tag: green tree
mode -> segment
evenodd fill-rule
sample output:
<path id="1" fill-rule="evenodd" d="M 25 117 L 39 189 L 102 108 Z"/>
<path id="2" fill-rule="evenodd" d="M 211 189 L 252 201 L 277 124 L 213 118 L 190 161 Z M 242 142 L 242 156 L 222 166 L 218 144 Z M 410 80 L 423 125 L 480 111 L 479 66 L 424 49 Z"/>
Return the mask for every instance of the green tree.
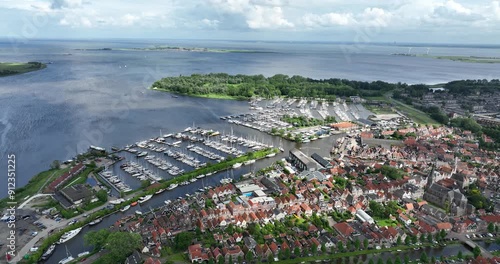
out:
<path id="1" fill-rule="evenodd" d="M 377 261 L 377 264 L 384 264 L 384 262 L 380 257 Z"/>
<path id="2" fill-rule="evenodd" d="M 291 257 L 291 250 L 288 248 L 286 248 L 284 254 L 285 259 L 290 259 Z"/>
<path id="3" fill-rule="evenodd" d="M 344 246 L 342 242 L 343 241 L 338 241 L 337 246 L 337 248 L 339 252 L 343 252 L 344 250 Z"/>
<path id="4" fill-rule="evenodd" d="M 404 259 L 404 263 L 407 264 L 410 262 L 409 256 L 407 255 L 405 255 Z"/>
<path id="5" fill-rule="evenodd" d="M 405 245 L 408 245 L 406 246 L 410 245 L 411 241 L 411 240 L 410 236 L 406 236 L 405 241 Z"/>
<path id="6" fill-rule="evenodd" d="M 439 234 L 439 235 L 442 241 L 443 240 L 445 239 L 447 235 L 445 230 L 443 229 L 442 229 Z"/>
<path id="7" fill-rule="evenodd" d="M 353 247 L 351 240 L 348 239 L 346 243 L 345 248 L 347 251 L 351 251 L 352 249 L 352 245 Z"/>
<path id="8" fill-rule="evenodd" d="M 103 189 L 99 190 L 96 194 L 97 199 L 101 202 L 106 202 L 108 198 L 108 196 L 107 192 Z"/>
<path id="9" fill-rule="evenodd" d="M 494 233 L 495 229 L 495 227 L 493 223 L 491 222 L 490 222 L 487 227 L 488 232 L 490 233 Z"/>
<path id="10" fill-rule="evenodd" d="M 300 249 L 297 247 L 295 247 L 294 250 L 294 256 L 296 257 L 300 256 Z"/>
<path id="11" fill-rule="evenodd" d="M 327 250 L 326 246 L 324 245 L 326 244 L 322 244 L 321 246 L 321 250 L 322 254 L 325 254 Z"/>
<path id="12" fill-rule="evenodd" d="M 361 243 L 359 239 L 356 239 L 355 242 L 355 249 L 358 250 L 360 249 Z"/>
<path id="13" fill-rule="evenodd" d="M 473 252 L 474 258 L 477 258 L 480 254 L 481 256 L 481 251 L 479 247 L 480 246 L 476 246 L 475 248 L 474 246 Z"/>
<path id="14" fill-rule="evenodd" d="M 141 183 L 141 188 L 144 189 L 150 186 L 151 184 L 150 180 L 142 180 Z"/>
<path id="15" fill-rule="evenodd" d="M 243 258 L 240 254 L 240 256 L 238 256 L 238 263 L 242 263 L 243 262 Z"/>
<path id="16" fill-rule="evenodd" d="M 368 264 L 375 264 L 372 258 L 370 258 Z"/>
<path id="17" fill-rule="evenodd" d="M 365 238 L 363 241 L 363 245 L 364 249 L 368 249 L 369 242 L 368 239 Z"/>
<path id="18" fill-rule="evenodd" d="M 187 249 L 187 248 L 191 243 L 191 242 L 194 237 L 194 236 L 192 232 L 182 232 L 178 234 L 177 234 L 174 239 L 174 249 L 178 251 L 183 251 Z"/>
<path id="19" fill-rule="evenodd" d="M 431 263 L 436 263 L 436 259 L 433 255 L 431 258 Z"/>
<path id="20" fill-rule="evenodd" d="M 53 169 L 60 169 L 60 164 L 59 160 L 55 160 L 51 163 L 50 168 Z"/>
<path id="21" fill-rule="evenodd" d="M 88 246 L 92 245 L 93 246 L 98 249 L 102 248 L 105 244 L 107 239 L 111 232 L 107 229 L 102 229 L 98 231 L 91 231 L 87 232 L 84 236 L 84 244 Z"/>
<path id="22" fill-rule="evenodd" d="M 389 258 L 386 260 L 386 264 L 393 264 L 392 260 Z"/>
<path id="23" fill-rule="evenodd" d="M 457 254 L 457 258 L 459 259 L 463 259 L 463 255 L 462 251 L 459 251 Z"/>
<path id="24" fill-rule="evenodd" d="M 311 250 L 313 255 L 317 255 L 317 253 L 318 249 L 316 245 L 312 245 Z"/>
<path id="25" fill-rule="evenodd" d="M 411 239 L 412 244 L 416 244 L 417 242 L 417 236 L 413 235 L 412 234 Z"/>
<path id="26" fill-rule="evenodd" d="M 402 262 L 399 256 L 397 256 L 394 262 L 394 264 L 402 264 Z"/>
<path id="27" fill-rule="evenodd" d="M 253 260 L 253 255 L 251 251 L 248 251 L 245 256 L 245 260 L 249 263 Z"/>
<path id="28" fill-rule="evenodd" d="M 127 232 L 113 232 L 107 237 L 105 247 L 108 251 L 108 256 L 114 260 L 114 263 L 118 262 L 123 263 L 127 256 L 131 254 L 134 250 L 139 248 L 141 245 L 141 237 L 139 234 Z"/>
<path id="29" fill-rule="evenodd" d="M 429 233 L 427 237 L 428 242 L 431 243 L 433 242 L 433 238 L 432 233 Z"/>
<path id="30" fill-rule="evenodd" d="M 428 258 L 425 252 L 422 252 L 420 256 L 420 260 L 421 262 L 426 263 L 428 262 Z"/>
<path id="31" fill-rule="evenodd" d="M 272 254 L 268 256 L 268 263 L 274 262 L 274 259 Z"/>
<path id="32" fill-rule="evenodd" d="M 401 237 L 399 235 L 396 242 L 397 245 L 401 245 L 402 241 Z"/>
<path id="33" fill-rule="evenodd" d="M 225 262 L 224 257 L 220 256 L 222 257 L 219 257 L 217 262 L 219 263 L 217 264 L 224 264 Z"/>

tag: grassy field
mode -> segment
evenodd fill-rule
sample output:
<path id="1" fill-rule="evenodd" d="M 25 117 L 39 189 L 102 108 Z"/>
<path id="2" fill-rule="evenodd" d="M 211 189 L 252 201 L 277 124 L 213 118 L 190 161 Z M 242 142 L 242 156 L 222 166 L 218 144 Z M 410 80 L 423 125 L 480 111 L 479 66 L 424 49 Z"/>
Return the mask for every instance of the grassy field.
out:
<path id="1" fill-rule="evenodd" d="M 8 76 L 13 75 L 34 71 L 46 68 L 46 65 L 41 63 L 34 62 L 26 63 L 14 63 L 0 62 L 0 77 Z"/>
<path id="2" fill-rule="evenodd" d="M 46 185 L 69 170 L 69 167 L 64 169 L 53 169 L 42 172 L 32 178 L 28 183 L 28 184 L 15 190 L 15 201 L 20 202 L 29 196 L 36 194 L 44 189 Z M 0 200 L 0 210 L 6 207 L 9 200 L 6 198 Z"/>
<path id="3" fill-rule="evenodd" d="M 386 108 L 370 105 L 364 105 L 365 108 L 370 111 L 376 114 L 394 114 L 395 112 L 390 108 Z"/>
<path id="4" fill-rule="evenodd" d="M 395 108 L 401 112 L 406 115 L 417 123 L 422 124 L 439 125 L 439 123 L 433 119 L 429 117 L 426 113 L 412 107 L 396 100 L 392 100 L 395 106 Z"/>
<path id="5" fill-rule="evenodd" d="M 389 219 L 377 219 L 375 220 L 377 224 L 378 225 L 381 227 L 390 226 L 397 226 L 396 221 L 393 221 Z"/>
<path id="6" fill-rule="evenodd" d="M 76 178 L 70 181 L 66 184 L 65 183 L 64 187 L 74 186 L 73 185 L 79 184 L 83 184 L 86 182 L 88 175 L 95 169 L 93 168 L 88 167 Z"/>

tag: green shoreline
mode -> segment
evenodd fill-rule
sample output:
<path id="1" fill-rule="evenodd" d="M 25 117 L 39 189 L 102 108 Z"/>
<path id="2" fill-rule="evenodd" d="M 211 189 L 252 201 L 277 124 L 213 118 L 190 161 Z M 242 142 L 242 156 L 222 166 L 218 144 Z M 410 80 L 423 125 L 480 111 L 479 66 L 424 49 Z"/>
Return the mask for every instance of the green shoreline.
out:
<path id="1" fill-rule="evenodd" d="M 40 62 L 17 63 L 13 62 L 0 62 L 0 77 L 4 77 L 21 74 L 25 73 L 39 70 L 43 69 L 47 67 L 47 65 Z"/>
<path id="2" fill-rule="evenodd" d="M 500 63 L 500 57 L 491 57 L 475 56 L 453 55 L 439 55 L 417 54 L 410 54 L 400 53 L 398 54 L 393 54 L 391 55 L 400 56 L 413 57 L 428 58 L 442 60 L 448 60 L 469 63 L 484 63 L 489 64 Z"/>
<path id="3" fill-rule="evenodd" d="M 150 91 L 151 90 L 170 93 L 174 95 L 178 95 L 194 97 L 211 99 L 230 100 L 237 100 L 244 101 L 249 99 L 249 98 L 238 96 L 228 96 L 230 95 L 212 93 L 208 94 L 193 94 L 181 93 L 171 90 L 163 89 L 154 87 L 150 87 Z"/>

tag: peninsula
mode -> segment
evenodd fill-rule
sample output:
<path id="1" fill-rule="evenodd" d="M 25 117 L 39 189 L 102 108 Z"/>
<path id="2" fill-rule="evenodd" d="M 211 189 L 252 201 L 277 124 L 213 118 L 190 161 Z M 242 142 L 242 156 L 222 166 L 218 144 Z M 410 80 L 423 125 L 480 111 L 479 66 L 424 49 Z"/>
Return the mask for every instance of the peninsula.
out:
<path id="1" fill-rule="evenodd" d="M 82 51 L 113 51 L 111 50 L 120 51 L 171 51 L 192 52 L 199 52 L 222 53 L 272 53 L 268 51 L 249 50 L 241 49 L 217 49 L 201 47 L 188 47 L 170 46 L 158 45 L 153 47 L 133 48 L 110 48 L 88 49 L 75 49 Z"/>
<path id="2" fill-rule="evenodd" d="M 421 54 L 401 53 L 397 53 L 395 54 L 391 54 L 397 56 L 418 57 L 437 59 L 444 60 L 449 60 L 461 62 L 474 63 L 500 63 L 500 57 L 477 56 L 452 55 L 437 55 Z"/>
<path id="3" fill-rule="evenodd" d="M 2 77 L 19 74 L 40 70 L 46 68 L 46 64 L 39 62 L 18 63 L 8 62 L 0 62 L 0 77 Z"/>

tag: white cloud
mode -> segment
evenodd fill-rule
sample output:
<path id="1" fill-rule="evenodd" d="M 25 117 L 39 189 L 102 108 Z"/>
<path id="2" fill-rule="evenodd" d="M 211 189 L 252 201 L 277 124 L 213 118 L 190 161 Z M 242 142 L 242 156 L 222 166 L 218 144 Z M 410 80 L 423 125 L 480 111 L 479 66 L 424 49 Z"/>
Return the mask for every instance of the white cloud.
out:
<path id="1" fill-rule="evenodd" d="M 65 26 L 69 26 L 74 28 L 81 27 L 85 28 L 89 28 L 93 27 L 93 23 L 91 21 L 88 17 L 72 16 L 66 15 L 59 21 L 59 25 Z"/>
<path id="2" fill-rule="evenodd" d="M 211 20 L 206 18 L 201 21 L 203 25 L 209 28 L 217 28 L 220 22 L 221 21 L 215 20 Z"/>
<path id="3" fill-rule="evenodd" d="M 265 29 L 288 28 L 293 28 L 295 25 L 284 18 L 283 12 L 281 7 L 265 7 L 256 5 L 258 6 L 253 6 L 247 16 L 247 20 L 246 21 L 249 28 L 254 29 Z"/>
<path id="4" fill-rule="evenodd" d="M 313 14 L 307 14 L 302 17 L 301 21 L 303 25 L 310 28 L 319 27 L 346 26 L 370 26 L 387 27 L 391 20 L 392 14 L 380 8 L 366 8 L 363 12 L 359 14 L 345 13 L 341 13 Z"/>
<path id="5" fill-rule="evenodd" d="M 356 23 L 356 22 L 352 15 L 348 13 L 344 14 L 338 13 L 329 13 L 325 14 L 320 14 L 322 15 L 314 14 L 307 14 L 303 16 L 301 20 L 302 24 L 308 27 L 315 27 L 322 26 L 320 27 L 340 26 L 344 26 Z"/>
<path id="6" fill-rule="evenodd" d="M 81 0 L 52 0 L 51 7 L 51 8 L 55 9 L 68 8 L 72 9 L 73 8 L 77 8 L 82 7 L 83 3 L 83 1 Z"/>
<path id="7" fill-rule="evenodd" d="M 363 24 L 364 25 L 376 26 L 385 27 L 389 26 L 389 22 L 390 23 L 393 16 L 392 13 L 380 8 L 366 8 L 362 14 L 360 15 L 359 22 Z"/>
<path id="8" fill-rule="evenodd" d="M 49 21 L 46 27 L 48 32 L 64 31 L 64 27 L 75 29 L 84 28 L 104 29 L 108 32 L 115 29 L 125 36 L 133 29 L 137 32 L 160 32 L 164 27 L 186 33 L 190 30 L 203 29 L 206 35 L 199 37 L 211 37 L 211 31 L 224 33 L 233 31 L 241 33 L 249 30 L 254 31 L 252 36 L 279 36 L 273 33 L 287 34 L 294 31 L 294 36 L 302 32 L 313 37 L 315 31 L 320 32 L 331 30 L 340 33 L 350 34 L 360 27 L 377 27 L 383 29 L 383 33 L 395 35 L 400 33 L 409 35 L 415 32 L 441 32 L 445 34 L 452 32 L 457 35 L 463 35 L 465 39 L 469 33 L 487 32 L 499 41 L 500 35 L 494 35 L 500 28 L 500 0 L 386 0 L 382 1 L 364 0 L 151 0 L 145 2 L 129 0 L 109 0 L 103 1 L 91 0 L 1 0 L 0 10 L 4 19 L 8 21 L 20 21 L 24 15 L 30 18 L 32 14 L 43 12 L 49 14 Z M 0 29 L 0 35 L 6 35 L 5 29 Z M 318 38 L 325 36 L 317 34 Z M 52 28 L 55 24 L 60 26 Z"/>
<path id="9" fill-rule="evenodd" d="M 125 14 L 127 15 L 122 16 L 120 20 L 122 26 L 128 26 L 133 25 L 133 24 L 141 19 L 139 16 L 130 14 Z"/>
<path id="10" fill-rule="evenodd" d="M 492 11 L 493 17 L 499 20 L 500 20 L 500 2 L 498 1 L 493 1 L 491 5 L 491 9 Z"/>

